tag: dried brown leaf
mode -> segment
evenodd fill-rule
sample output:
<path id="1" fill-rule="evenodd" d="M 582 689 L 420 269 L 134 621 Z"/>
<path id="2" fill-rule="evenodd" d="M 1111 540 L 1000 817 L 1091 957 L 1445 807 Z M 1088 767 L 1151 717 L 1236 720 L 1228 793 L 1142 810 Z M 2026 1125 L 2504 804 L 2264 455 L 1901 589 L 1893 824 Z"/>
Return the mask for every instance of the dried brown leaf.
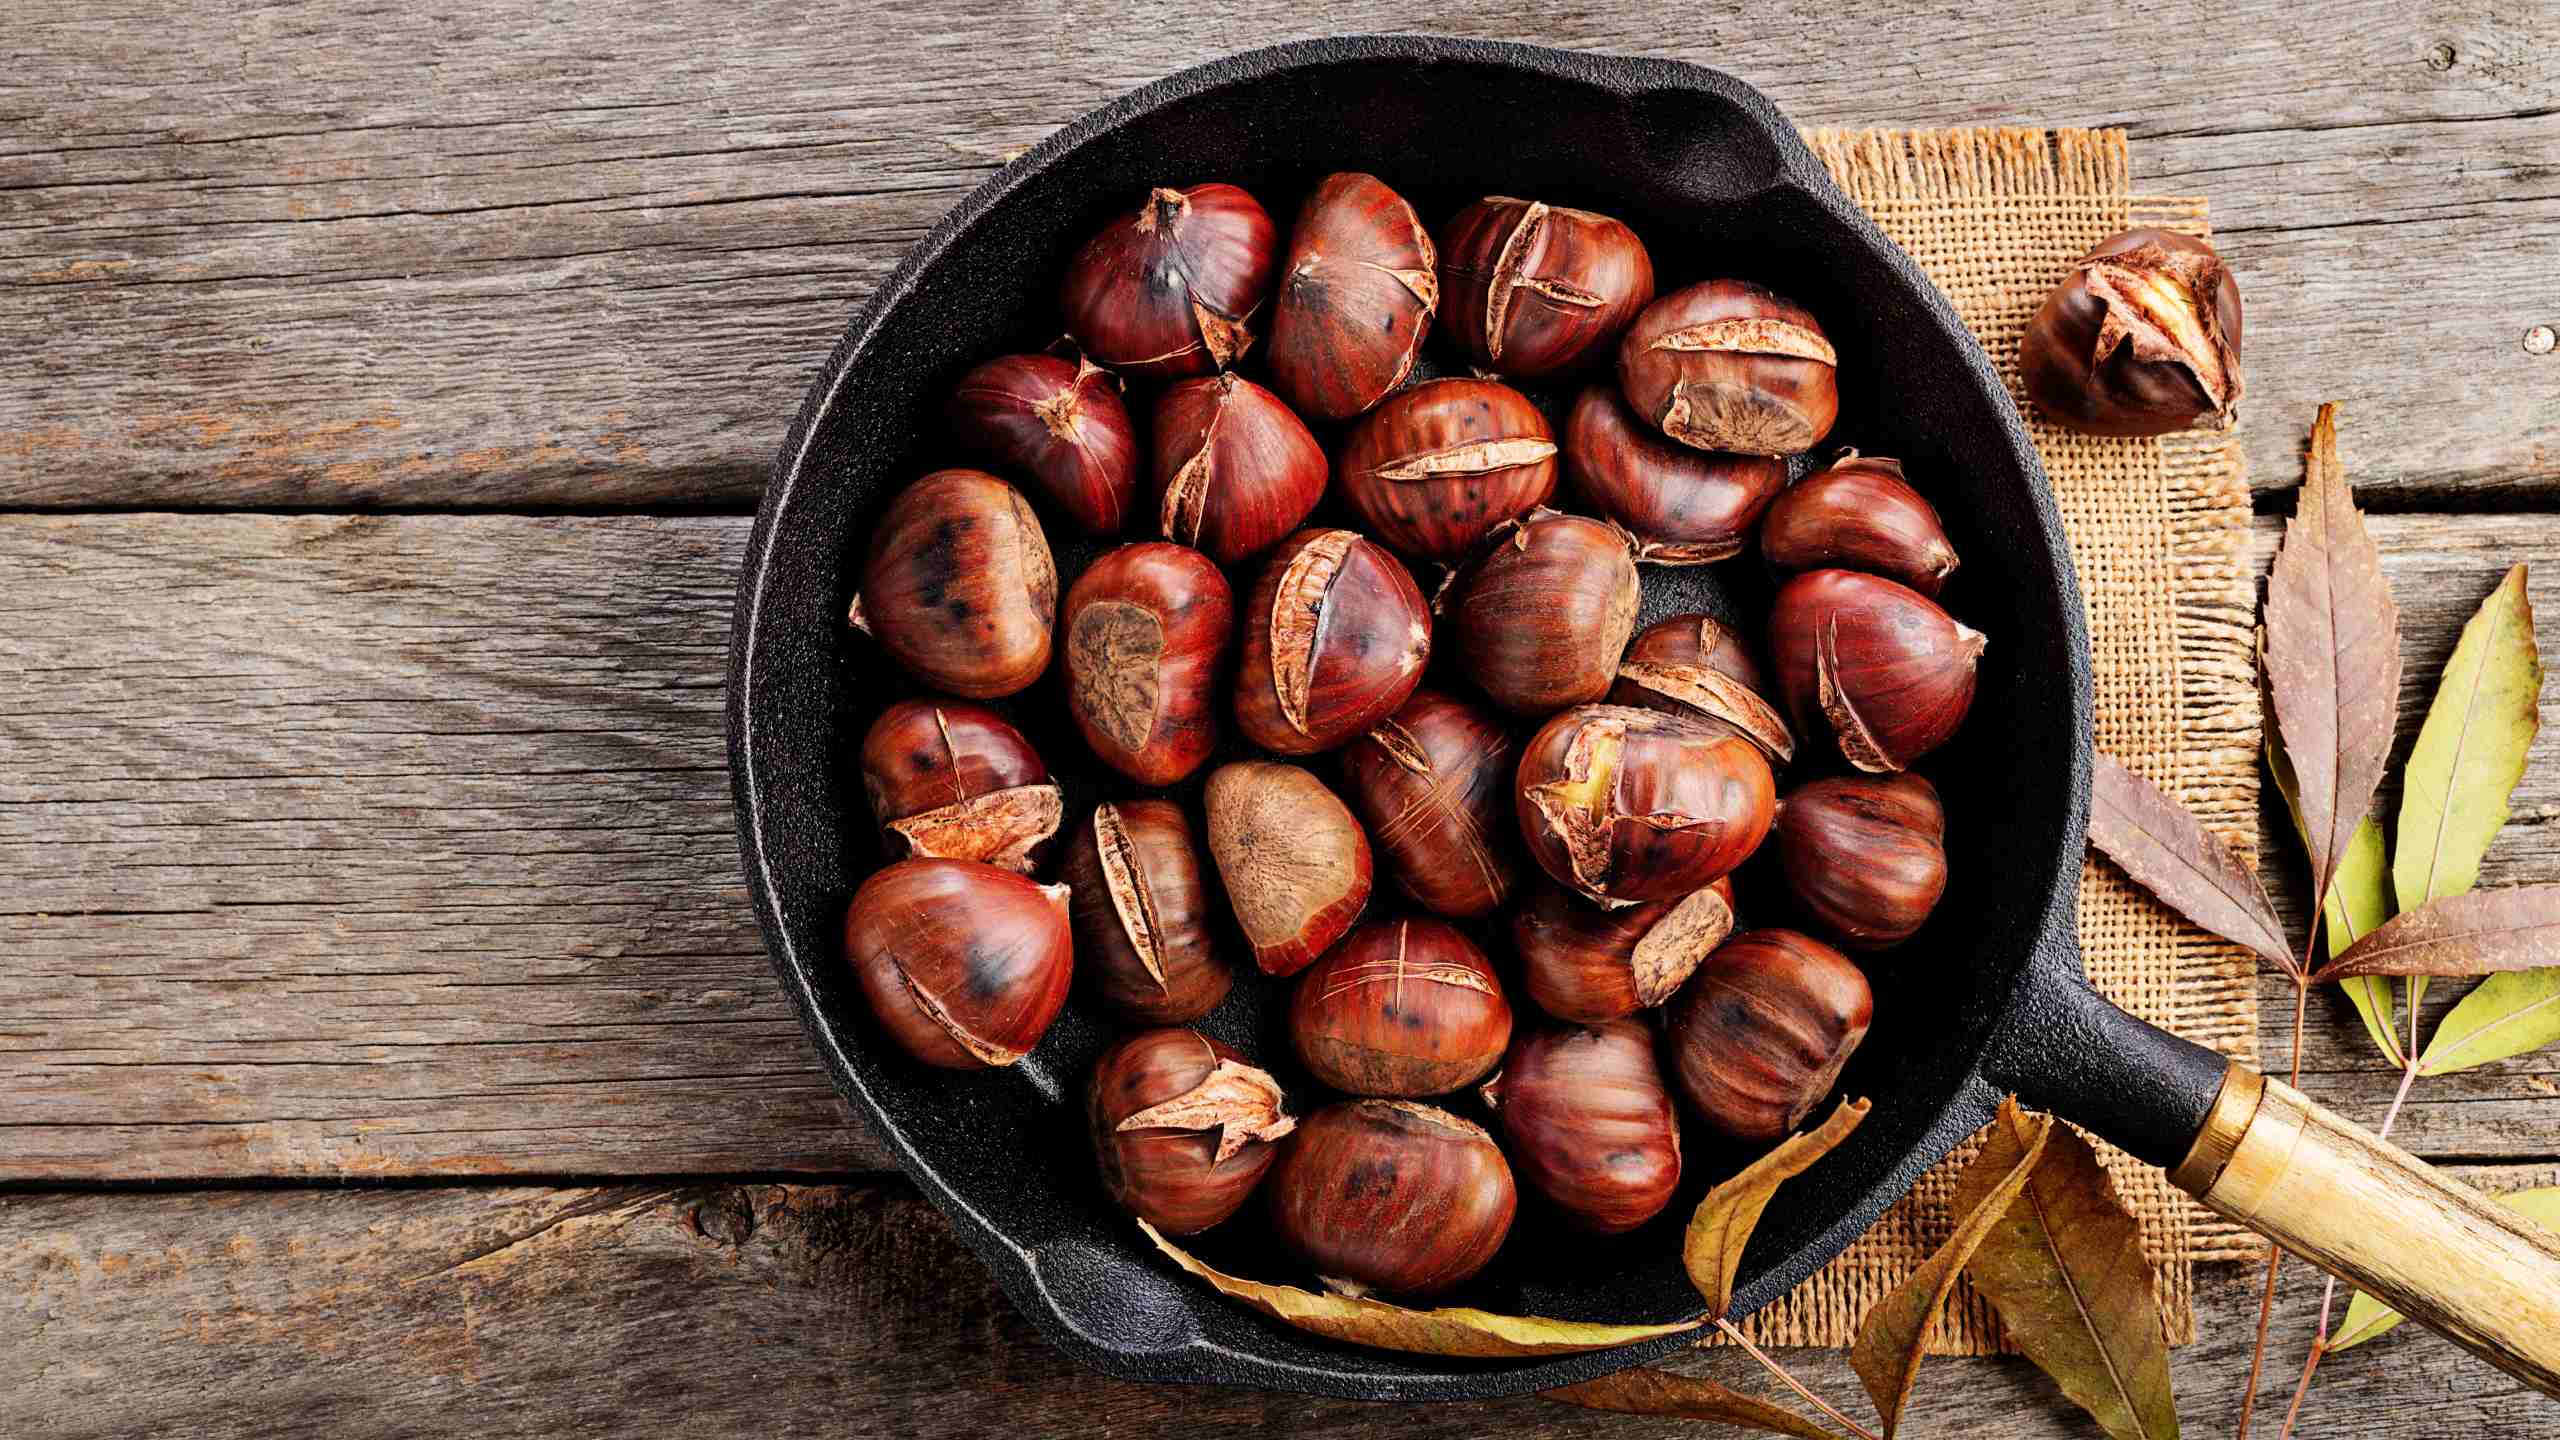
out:
<path id="1" fill-rule="evenodd" d="M 2298 973 L 2298 960 L 2284 938 L 2281 923 L 2260 880 L 2222 840 L 2210 833 L 2170 797 L 2101 752 L 2094 757 L 2090 835 L 2092 844 L 2159 899 L 2205 929 L 2248 948 L 2290 974 Z"/>
<path id="2" fill-rule="evenodd" d="M 1955 1231 L 1940 1249 L 1871 1308 L 1863 1320 L 1849 1356 L 1852 1364 L 1884 1419 L 1888 1440 L 1896 1433 L 1919 1369 L 1927 1330 L 1967 1262 L 2029 1178 L 2055 1122 L 2048 1116 L 2023 1114 L 2013 1098 L 2003 1102 L 2000 1117 L 1961 1179 Z"/>
<path id="3" fill-rule="evenodd" d="M 1748 1239 L 1777 1188 L 1807 1169 L 1845 1140 L 1870 1112 L 1870 1101 L 1846 1098 L 1815 1130 L 1791 1136 L 1736 1175 L 1711 1189 L 1694 1212 L 1684 1238 L 1683 1257 L 1691 1283 L 1705 1301 L 1709 1318 L 1722 1318 L 1730 1308 L 1736 1273 Z"/>
<path id="4" fill-rule="evenodd" d="M 1976 1291 L 1992 1302 L 2017 1345 L 2115 1440 L 2175 1440 L 2179 1433 L 2153 1269 L 2142 1251 L 2139 1230 L 2087 1141 L 2067 1127 L 2054 1127 L 2025 1185 L 1990 1229 L 1965 1269 Z M 1959 1211 L 1985 1190 L 1969 1172 L 1957 1189 Z M 2014 1109 L 2005 1107 L 1998 1125 L 2014 1132 L 2024 1121 Z"/>
<path id="5" fill-rule="evenodd" d="M 2397 609 L 2381 570 L 2380 559 L 2344 478 L 2337 452 L 2334 405 L 2322 405 L 2312 433 L 2304 486 L 2270 576 L 2266 609 L 2266 662 L 2283 743 L 2294 765 L 2313 872 L 2314 899 L 2322 901 L 2382 778 L 2392 736 L 2401 666 Z"/>
<path id="6" fill-rule="evenodd" d="M 1505 1315 L 1462 1307 L 1415 1310 L 1368 1298 L 1322 1293 L 1243 1279 L 1219 1272 L 1177 1246 L 1141 1218 L 1137 1223 L 1157 1248 L 1184 1269 L 1227 1296 L 1297 1328 L 1343 1342 L 1410 1353 L 1460 1358 L 1509 1358 L 1566 1355 L 1606 1349 L 1699 1328 L 1703 1319 L 1652 1325 L 1615 1325 Z"/>
<path id="7" fill-rule="evenodd" d="M 2359 975 L 2464 976 L 2539 969 L 2560 964 L 2560 885 L 2536 885 L 2489 892 L 2471 892 L 2434 900 L 2407 911 L 2366 935 L 2322 968 L 2313 978 L 2323 981 Z"/>
<path id="8" fill-rule="evenodd" d="M 1721 1423 L 1806 1440 L 1842 1440 L 1837 1433 L 1763 1399 L 1735 1391 L 1712 1380 L 1638 1366 L 1616 1374 L 1542 1393 L 1542 1398 L 1597 1410 Z"/>

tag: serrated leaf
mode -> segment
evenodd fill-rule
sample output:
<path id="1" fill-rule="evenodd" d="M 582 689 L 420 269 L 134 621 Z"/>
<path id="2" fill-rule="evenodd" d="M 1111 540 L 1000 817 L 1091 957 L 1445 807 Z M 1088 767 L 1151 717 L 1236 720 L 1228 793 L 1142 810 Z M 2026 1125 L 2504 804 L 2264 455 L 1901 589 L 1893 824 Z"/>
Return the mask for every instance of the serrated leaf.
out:
<path id="1" fill-rule="evenodd" d="M 2397 1327 L 2406 1317 L 2392 1307 L 2362 1292 L 2355 1293 L 2340 1328 L 2327 1348 L 2332 1352 L 2354 1347 Z M 2560 1234 L 2560 1186 L 2506 1193 L 2490 1197 L 2503 1205 Z"/>
<path id="2" fill-rule="evenodd" d="M 2474 892 L 2431 901 L 2406 911 L 2372 932 L 2322 968 L 2313 978 L 2323 981 L 2350 975 L 2476 975 L 2560 966 L 2560 885 L 2535 885 L 2488 892 Z"/>
<path id="3" fill-rule="evenodd" d="M 2090 842 L 2153 895 L 2204 929 L 2250 949 L 2289 974 L 2299 974 L 2297 960 L 2261 882 L 2226 843 L 2208 831 L 2170 797 L 2102 752 L 2093 758 Z"/>
<path id="4" fill-rule="evenodd" d="M 1610 1348 L 1700 1328 L 1704 1320 L 1648 1325 L 1601 1324 L 1506 1315 L 1463 1307 L 1416 1310 L 1369 1298 L 1320 1293 L 1228 1276 L 1176 1246 L 1142 1218 L 1137 1223 L 1158 1249 L 1181 1267 L 1225 1295 L 1302 1330 L 1352 1344 L 1441 1357 L 1504 1358 L 1569 1355 Z"/>
<path id="5" fill-rule="evenodd" d="M 2390 919 L 2392 905 L 2381 829 L 2368 816 L 2359 821 L 2322 907 L 2329 954 L 2340 954 L 2360 936 Z M 2370 1037 L 2394 1068 L 2406 1067 L 2405 1053 L 2397 1035 L 2393 980 L 2387 977 L 2352 977 L 2338 984 L 2360 1015 Z M 2300 807 L 2297 781 L 2274 724 L 2272 700 L 2267 697 L 2261 675 L 2266 764 L 2298 835 L 2307 838 Z"/>
<path id="6" fill-rule="evenodd" d="M 2069 1128 L 2056 1126 L 2029 1178 L 1965 1268 L 1976 1290 L 1993 1304 L 2018 1347 L 2115 1440 L 2175 1440 L 2179 1433 L 2154 1271 L 2142 1250 L 2139 1229 L 2087 1141 Z M 1957 1203 L 1963 1206 L 1976 1182 L 1969 1173 L 1959 1185 Z"/>
<path id="7" fill-rule="evenodd" d="M 1645 1367 L 1637 1367 L 1591 1381 L 1542 1392 L 1542 1398 L 1604 1411 L 1722 1423 L 1805 1440 L 1843 1440 L 1837 1433 L 1763 1399 L 1735 1391 L 1712 1380 Z"/>
<path id="8" fill-rule="evenodd" d="M 2322 405 L 2312 430 L 2304 485 L 2269 577 L 2266 607 L 2266 665 L 2284 745 L 2295 767 L 2316 901 L 2324 903 L 2360 817 L 2368 814 L 2388 756 L 2401 668 L 2397 610 L 2381 568 L 2380 559 L 2346 483 L 2336 447 L 2335 405 Z"/>
<path id="9" fill-rule="evenodd" d="M 1746 1244 L 1777 1187 L 1803 1172 L 1845 1140 L 1872 1109 L 1868 1099 L 1844 1099 L 1818 1128 L 1788 1137 L 1736 1175 L 1712 1188 L 1698 1205 L 1684 1235 L 1683 1258 L 1689 1279 L 1706 1303 L 1709 1319 L 1724 1318 L 1731 1305 L 1735 1278 Z"/>
<path id="10" fill-rule="evenodd" d="M 2560 1039 L 2560 969 L 2542 969 L 2492 975 L 2463 998 L 2438 1026 L 2421 1055 L 2419 1068 L 2421 1075 L 2440 1075 L 2465 1070 L 2537 1050 Z"/>
<path id="11" fill-rule="evenodd" d="M 1895 1434 L 1917 1376 L 1927 1330 L 1965 1265 L 2029 1180 L 2055 1126 L 2050 1116 L 2023 1113 L 2013 1097 L 2005 1100 L 1980 1152 L 1959 1181 L 1955 1230 L 1938 1251 L 1868 1310 L 1851 1349 L 1850 1360 L 1884 1421 L 1888 1440 Z"/>

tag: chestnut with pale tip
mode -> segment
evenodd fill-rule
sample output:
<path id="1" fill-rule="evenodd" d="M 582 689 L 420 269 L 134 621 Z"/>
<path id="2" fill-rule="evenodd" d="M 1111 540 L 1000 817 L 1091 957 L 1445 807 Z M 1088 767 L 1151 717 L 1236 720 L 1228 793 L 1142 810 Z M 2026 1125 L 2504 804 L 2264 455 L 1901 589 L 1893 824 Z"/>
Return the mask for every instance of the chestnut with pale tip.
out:
<path id="1" fill-rule="evenodd" d="M 894 497 L 872 530 L 850 619 L 902 667 L 933 688 L 973 700 L 1008 696 L 1029 686 L 1048 666 L 1058 587 L 1052 552 L 1032 508 L 1020 493 L 992 475 L 970 469 L 947 469 L 927 474 Z"/>
<path id="2" fill-rule="evenodd" d="M 1859 968 L 1830 946 L 1793 930 L 1763 929 L 1738 933 L 1715 952 L 1686 985 L 1666 1016 L 1663 1043 L 1677 1089 L 1699 1119 L 1723 1135 L 1746 1142 L 1770 1142 L 1788 1135 L 1830 1093 L 1841 1071 L 1867 1034 L 1872 1018 L 1872 993 Z"/>
<path id="3" fill-rule="evenodd" d="M 1662 1212 L 1676 1191 L 1682 1169 L 1678 1116 L 1656 1059 L 1653 1032 L 1642 1023 L 1621 1018 L 1592 1027 L 1547 1022 L 1525 1026 L 1514 1036 L 1497 1077 L 1482 1087 L 1482 1099 L 1494 1110 L 1516 1178 L 1548 1201 L 1576 1228 L 1603 1235 L 1631 1231 Z"/>
<path id="4" fill-rule="evenodd" d="M 1062 1009 L 1071 981 L 1072 949 L 1065 885 L 1043 885 L 1011 871 L 966 860 L 910 859 L 887 866 L 864 881 L 848 906 L 843 925 L 843 952 L 876 1016 L 892 1040 L 923 1063 L 952 1070 L 1010 1066 L 1032 1050 Z"/>
<path id="5" fill-rule="evenodd" d="M 1277 227 L 1252 195 L 1231 184 L 1213 183 L 1182 189 L 1160 187 L 1089 239 L 1070 260 L 1060 295 L 1060 308 L 1068 331 L 1089 356 L 1121 374 L 1154 380 L 1200 375 L 1232 365 L 1252 345 L 1254 319 L 1270 298 L 1277 257 Z"/>
<path id="6" fill-rule="evenodd" d="M 1134 500 L 1139 466 L 1136 432 L 1113 375 L 1088 361 L 1041 354 L 999 356 L 974 368 L 956 385 L 946 405 L 947 418 L 960 442 L 1028 481 L 1036 493 L 1088 535 L 1118 534 Z"/>
<path id="7" fill-rule="evenodd" d="M 1557 447 L 1548 423 L 1532 402 L 1511 387 L 1482 379 L 1450 378 L 1431 381 L 1393 396 L 1357 426 L 1343 444 L 1335 472 L 1339 491 L 1369 529 L 1400 553 L 1421 559 L 1454 560 L 1471 553 L 1495 528 L 1540 506 L 1555 492 Z"/>
<path id="8" fill-rule="evenodd" d="M 1619 657 L 1633 632 L 1641 600 L 1640 582 L 1626 534 L 1605 522 L 1542 509 L 1497 530 L 1493 541 L 1442 597 L 1441 618 L 1463 674 L 1500 708 L 1516 716 L 1537 717 L 1604 697 L 1614 682 Z"/>
<path id="9" fill-rule="evenodd" d="M 1228 1045 L 1186 1029 L 1164 1028 L 1128 1035 L 1098 1057 L 1087 1086 L 1087 1126 L 1106 1192 L 1122 1209 L 1171 1235 L 1195 1234 L 1223 1222 L 1242 1208 L 1279 1154 L 1278 1143 L 1295 1129 L 1278 1082 Z"/>
<path id="10" fill-rule="evenodd" d="M 1609 703 L 1655 710 L 1707 723 L 1717 729 L 1741 735 L 1760 747 L 1775 764 L 1793 759 L 1796 740 L 1785 718 L 1766 696 L 1762 671 L 1743 648 L 1737 634 L 1704 614 L 1668 617 L 1643 631 L 1628 647 L 1607 698 Z"/>
<path id="11" fill-rule="evenodd" d="M 1739 555 L 1759 518 L 1788 485 L 1785 462 L 1768 456 L 1705 452 L 1673 442 L 1635 416 L 1614 384 L 1594 383 L 1579 393 L 1565 423 L 1564 456 L 1573 487 L 1598 511 L 1631 535 L 1637 561 L 1666 565 L 1704 564 Z"/>
<path id="12" fill-rule="evenodd" d="M 1825 569 L 1796 576 L 1780 588 L 1770 612 L 1770 650 L 1777 683 L 1799 730 L 1832 734 L 1843 757 L 1859 770 L 1874 773 L 1900 771 L 1952 738 L 1964 721 L 1975 693 L 1977 660 L 1986 648 L 1985 636 L 1954 620 L 1933 601 L 1898 582 L 1852 571 Z"/>
<path id="13" fill-rule="evenodd" d="M 1607 353 L 1607 347 L 1654 296 L 1654 272 L 1649 253 L 1633 229 L 1607 215 L 1497 195 L 1464 207 L 1441 230 L 1442 332 L 1471 363 L 1508 375 L 1534 377 L 1555 374 Z"/>
<path id="14" fill-rule="evenodd" d="M 1331 1105 L 1302 1120 L 1264 1184 L 1273 1232 L 1287 1250 L 1313 1271 L 1327 1290 L 1356 1296 L 1376 1292 L 1416 1299 L 1443 1294 L 1475 1276 L 1496 1256 L 1509 1232 L 1517 1207 L 1516 1184 L 1501 1149 L 1482 1127 L 1440 1108 L 1405 1100 L 1357 1099 Z"/>
<path id="15" fill-rule="evenodd" d="M 1609 907 L 1690 896 L 1736 868 L 1758 848 L 1771 824 L 1775 797 L 1773 773 L 1761 751 L 1749 741 L 1673 715 L 1627 707 L 1589 704 L 1551 718 L 1523 750 L 1516 791 L 1518 820 L 1532 855 L 1555 881 Z"/>
<path id="16" fill-rule="evenodd" d="M 1158 399 L 1153 418 L 1153 500 L 1162 537 L 1206 552 L 1221 565 L 1232 566 L 1272 546 L 1295 529 L 1322 498 L 1329 470 L 1323 449 L 1301 421 L 1270 391 L 1238 376 L 1223 374 L 1174 384 Z"/>
<path id="17" fill-rule="evenodd" d="M 1293 1047 L 1310 1075 L 1344 1093 L 1394 1098 L 1420 1098 L 1446 1094 L 1481 1078 L 1499 1061 L 1512 1030 L 1512 1013 L 1494 968 L 1479 948 L 1457 929 L 1437 919 L 1406 919 L 1360 926 L 1298 978 L 1288 1017 Z"/>
<path id="18" fill-rule="evenodd" d="M 2066 427 L 2103 436 L 2151 436 L 2229 424 L 2243 392 L 2240 352 L 2244 314 L 2236 281 L 2211 244 L 2194 237 L 2148 228 L 2125 231 L 2102 241 L 2069 270 L 2034 316 L 2022 337 L 2019 359 L 2023 387 L 2040 411 Z"/>
<path id="19" fill-rule="evenodd" d="M 1826 567 L 1884 575 L 1934 599 L 1959 566 L 1958 556 L 1934 507 L 1909 483 L 1899 460 L 1848 453 L 1787 489 L 1766 512 L 1760 528 L 1761 553 L 1771 569 L 1782 575 Z"/>
<path id="20" fill-rule="evenodd" d="M 1227 997 L 1233 982 L 1233 969 L 1218 956 L 1211 928 L 1211 895 L 1194 832 L 1180 805 L 1158 798 L 1102 803 L 1068 836 L 1059 875 L 1072 891 L 1070 914 L 1079 975 L 1109 1008 L 1122 1015 L 1157 1024 L 1182 1024 L 1211 1012 Z"/>
<path id="21" fill-rule="evenodd" d="M 1517 872 L 1510 792 L 1516 746 L 1509 734 L 1487 714 L 1426 687 L 1417 690 L 1394 715 L 1344 748 L 1344 785 L 1402 892 L 1433 913 L 1457 919 L 1481 918 L 1499 908 L 1516 887 Z"/>
<path id="22" fill-rule="evenodd" d="M 1285 540 L 1266 564 L 1245 605 L 1234 709 L 1240 730 L 1264 750 L 1294 757 L 1331 749 L 1367 731 L 1400 708 L 1418 684 L 1431 651 L 1431 622 L 1425 601 L 1406 569 L 1379 545 L 1348 530 L 1306 530 Z"/>
<path id="23" fill-rule="evenodd" d="M 1268 761 L 1237 761 L 1212 771 L 1204 792 L 1208 846 L 1232 910 L 1259 967 L 1266 974 L 1291 976 L 1315 961 L 1354 925 L 1372 893 L 1373 861 L 1369 841 L 1346 805 L 1313 774 L 1298 766 Z"/>
<path id="24" fill-rule="evenodd" d="M 1092 751 L 1112 768 L 1143 785 L 1166 786 L 1187 777 L 1203 763 L 1218 742 L 1219 687 L 1235 615 L 1228 582 L 1212 562 L 1198 551 L 1159 541 L 1118 547 L 1093 561 L 1069 590 L 1061 615 L 1067 708 Z"/>
<path id="25" fill-rule="evenodd" d="M 1322 180 L 1299 211 L 1279 283 L 1266 359 L 1275 387 L 1300 414 L 1336 422 L 1363 413 L 1403 385 L 1412 372 L 1432 323 L 1439 296 L 1434 245 L 1409 202 L 1374 176 L 1343 172 Z"/>
<path id="26" fill-rule="evenodd" d="M 1524 991 L 1539 1008 L 1558 1019 L 1586 1025 L 1603 1024 L 1667 1002 L 1736 927 L 1733 887 L 1729 876 L 1691 894 L 1613 909 L 1598 907 L 1562 888 L 1543 885 L 1513 917 L 1511 931 Z"/>
<path id="27" fill-rule="evenodd" d="M 1837 352 L 1810 310 L 1749 281 L 1718 279 L 1699 282 L 1653 301 L 1628 329 L 1618 348 L 1618 377 L 1629 407 L 1673 440 L 1702 450 L 1783 456 L 1809 450 L 1829 432 L 1838 415 Z"/>
<path id="28" fill-rule="evenodd" d="M 1778 869 L 1796 903 L 1816 925 L 1849 949 L 1874 952 L 1899 944 L 1921 928 L 1941 899 L 1948 881 L 1944 810 L 1934 786 L 1918 775 L 1828 777 L 1799 787 L 1785 796 L 1772 834 Z"/>
<path id="29" fill-rule="evenodd" d="M 867 729 L 859 755 L 865 792 L 891 859 L 936 858 L 979 861 L 1026 874 L 1035 868 L 1064 816 L 1061 794 L 1040 756 L 1016 728 L 988 708 L 965 702 L 910 700 L 888 705 Z"/>

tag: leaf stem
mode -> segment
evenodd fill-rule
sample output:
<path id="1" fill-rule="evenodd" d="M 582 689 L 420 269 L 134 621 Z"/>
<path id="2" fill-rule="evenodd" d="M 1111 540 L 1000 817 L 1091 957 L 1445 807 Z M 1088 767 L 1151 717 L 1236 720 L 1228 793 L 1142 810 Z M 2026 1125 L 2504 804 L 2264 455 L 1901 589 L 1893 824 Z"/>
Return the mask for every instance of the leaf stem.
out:
<path id="1" fill-rule="evenodd" d="M 2236 1430 L 2237 1440 L 2247 1440 L 2258 1397 L 2271 1326 L 2276 1286 L 2283 1256 L 2282 1247 L 2270 1244 L 2250 1367 Z M 2315 919 L 2299 971 L 2290 975 L 2297 987 L 2289 1083 L 2298 1087 L 2302 1065 L 2309 989 L 2310 957 L 2318 942 L 2320 931 Z"/>
<path id="2" fill-rule="evenodd" d="M 1720 1317 L 1716 1322 L 1719 1331 L 1747 1352 L 1783 1384 L 1822 1413 L 1862 1440 L 1883 1440 L 1880 1436 L 1843 1414 L 1805 1386 L 1755 1344 L 1732 1322 Z"/>
<path id="3" fill-rule="evenodd" d="M 2337 1283 L 2336 1276 L 2330 1276 L 2325 1285 L 2316 1335 L 2278 1440 L 2288 1440 L 2317 1369 L 2328 1350 Z M 2378 1140 L 2388 1138 L 2410 1092 L 2418 1071 L 2415 1016 L 2412 1008 L 2411 1040 L 2398 1088 L 2377 1134 Z"/>

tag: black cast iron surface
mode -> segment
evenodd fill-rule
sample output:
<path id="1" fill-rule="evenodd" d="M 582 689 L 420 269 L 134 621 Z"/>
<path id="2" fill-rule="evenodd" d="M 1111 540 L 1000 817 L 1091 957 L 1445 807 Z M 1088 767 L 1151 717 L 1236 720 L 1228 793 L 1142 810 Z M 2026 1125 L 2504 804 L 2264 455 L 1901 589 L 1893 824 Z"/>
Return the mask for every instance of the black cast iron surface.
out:
<path id="1" fill-rule="evenodd" d="M 1435 224 L 1476 195 L 1504 192 L 1606 211 L 1633 223 L 1651 247 L 1665 289 L 1714 274 L 1753 277 L 1810 305 L 1841 352 L 1842 417 L 1829 442 L 1900 457 L 1945 515 L 1965 563 L 1947 601 L 1990 640 L 1972 724 L 1924 767 L 1948 800 L 1954 879 L 1932 926 L 1875 968 L 1878 1024 L 1841 1083 L 1877 1106 L 1853 1140 L 1781 1194 L 1746 1255 L 1738 1311 L 1766 1305 L 1839 1251 L 2014 1088 L 2159 1162 L 2183 1151 L 2219 1084 L 2221 1061 L 2127 1018 L 2088 991 L 2071 925 L 2085 820 L 2090 684 L 2081 605 L 2058 519 L 2025 431 L 1988 362 L 1938 293 L 1840 192 L 1765 97 L 1726 75 L 1692 66 L 1436 38 L 1358 36 L 1231 56 L 1128 95 L 1056 133 L 961 202 L 882 285 L 829 358 L 784 443 L 751 540 L 732 634 L 729 741 L 745 867 L 777 970 L 836 1083 L 1047 1336 L 1086 1364 L 1135 1379 L 1236 1383 L 1383 1400 L 1496 1396 L 1586 1379 L 1688 1343 L 1685 1336 L 1593 1355 L 1525 1362 L 1461 1362 L 1324 1343 L 1225 1301 L 1165 1263 L 1100 1195 L 1083 1138 L 1079 1082 L 1110 1031 L 1080 998 L 1018 1067 L 974 1075 L 924 1071 L 883 1042 L 840 960 L 837 928 L 850 891 L 878 860 L 850 756 L 869 717 L 908 683 L 845 627 L 853 564 L 867 519 L 900 485 L 952 456 L 935 421 L 941 393 L 976 360 L 1053 338 L 1055 279 L 1075 244 L 1154 185 L 1229 180 L 1253 190 L 1284 225 L 1316 178 L 1346 168 L 1380 174 Z M 1528 1204 L 1501 1259 L 1454 1302 L 1569 1319 L 1664 1322 L 1696 1313 L 1677 1258 L 1679 1228 L 1699 1192 L 1745 1160 L 1691 1131 L 1682 1196 L 1651 1226 L 1608 1241 L 1574 1235 Z M 1127 788 L 1096 772 L 1063 716 L 1053 676 L 1007 706 L 1067 786 L 1071 817 Z M 1646 617 L 1703 607 L 1752 625 L 1766 584 L 1737 563 L 1646 573 Z M 1277 983 L 1248 979 L 1203 1027 L 1287 1071 Z M 1296 1279 L 1255 1235 L 1251 1211 L 1197 1245 L 1206 1258 L 1264 1279 Z M 1060 543 L 1061 591 L 1092 550 Z"/>

